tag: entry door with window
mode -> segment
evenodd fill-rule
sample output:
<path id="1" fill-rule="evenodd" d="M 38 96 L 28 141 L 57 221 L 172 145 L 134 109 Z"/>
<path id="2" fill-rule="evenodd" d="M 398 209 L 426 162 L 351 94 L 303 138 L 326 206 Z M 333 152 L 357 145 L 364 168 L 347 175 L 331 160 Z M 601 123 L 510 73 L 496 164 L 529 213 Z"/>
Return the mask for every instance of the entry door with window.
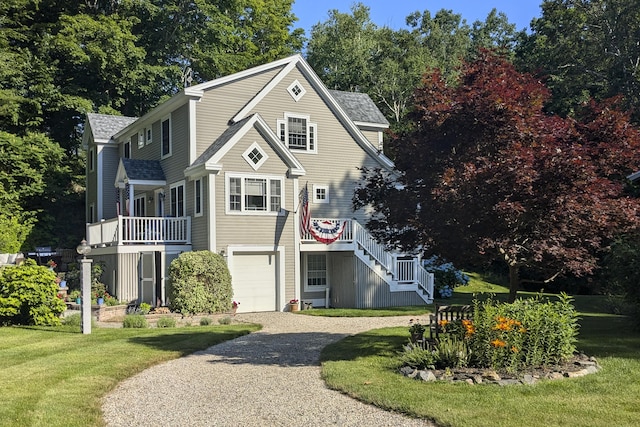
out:
<path id="1" fill-rule="evenodd" d="M 138 303 L 147 303 L 154 307 L 156 298 L 155 295 L 155 257 L 154 252 L 142 252 L 140 257 L 139 270 L 139 294 Z"/>

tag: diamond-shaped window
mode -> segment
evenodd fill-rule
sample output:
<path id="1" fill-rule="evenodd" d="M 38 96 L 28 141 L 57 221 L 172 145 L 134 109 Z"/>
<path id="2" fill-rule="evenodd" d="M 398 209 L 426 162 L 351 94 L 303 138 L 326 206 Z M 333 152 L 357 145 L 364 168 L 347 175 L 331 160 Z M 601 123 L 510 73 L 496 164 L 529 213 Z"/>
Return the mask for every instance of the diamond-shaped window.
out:
<path id="1" fill-rule="evenodd" d="M 288 88 L 288 92 L 293 98 L 296 102 L 300 100 L 304 95 L 306 91 L 303 86 L 302 86 L 298 80 L 295 80 Z"/>
<path id="2" fill-rule="evenodd" d="M 243 157 L 247 162 L 254 170 L 258 170 L 258 169 L 268 158 L 267 154 L 262 149 L 256 141 L 243 153 Z"/>

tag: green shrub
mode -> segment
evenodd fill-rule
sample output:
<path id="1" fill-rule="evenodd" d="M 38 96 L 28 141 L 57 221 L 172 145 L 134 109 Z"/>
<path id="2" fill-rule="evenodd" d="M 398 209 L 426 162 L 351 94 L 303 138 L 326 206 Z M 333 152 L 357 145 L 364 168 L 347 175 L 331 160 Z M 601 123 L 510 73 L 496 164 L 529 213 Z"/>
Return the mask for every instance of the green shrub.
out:
<path id="1" fill-rule="evenodd" d="M 157 327 L 160 328 L 175 328 L 176 326 L 176 322 L 175 318 L 168 316 L 164 317 L 162 317 L 158 319 L 157 323 Z"/>
<path id="2" fill-rule="evenodd" d="M 223 317 L 218 320 L 219 324 L 224 325 L 230 325 L 232 322 L 232 320 L 230 316 L 226 316 L 224 317 Z"/>
<path id="3" fill-rule="evenodd" d="M 186 314 L 225 312 L 231 310 L 231 301 L 233 294 L 231 283 L 231 277 L 227 266 L 224 260 L 220 255 L 207 251 L 183 252 L 179 257 L 173 260 L 170 266 L 169 273 L 171 281 L 171 302 L 173 310 Z"/>
<path id="4" fill-rule="evenodd" d="M 409 343 L 404 348 L 402 353 L 400 354 L 399 359 L 400 366 L 409 366 L 418 369 L 431 369 L 435 367 L 436 358 L 433 350 L 429 344 Z"/>
<path id="5" fill-rule="evenodd" d="M 27 259 L 20 266 L 7 266 L 0 269 L 0 324 L 45 325 L 61 325 L 60 314 L 66 309 L 66 305 L 62 299 L 58 297 L 59 286 L 55 281 L 57 275 L 46 267 L 36 265 L 35 261 Z"/>
<path id="6" fill-rule="evenodd" d="M 124 316 L 123 324 L 123 328 L 148 328 L 148 323 L 145 317 L 141 315 L 137 314 L 128 314 Z"/>
<path id="7" fill-rule="evenodd" d="M 211 324 L 212 322 L 212 320 L 210 318 L 204 317 L 200 319 L 200 326 L 207 326 Z"/>
<path id="8" fill-rule="evenodd" d="M 152 308 L 150 304 L 142 302 L 139 306 L 139 310 L 140 314 L 144 315 L 149 314 Z"/>
<path id="9" fill-rule="evenodd" d="M 517 300 L 511 304 L 498 303 L 490 299 L 483 302 L 474 301 L 473 333 L 468 336 L 467 340 L 475 365 L 504 369 L 514 372 L 526 366 L 540 366 L 557 364 L 567 360 L 574 355 L 578 330 L 578 317 L 570 297 L 562 293 L 557 302 L 543 301 L 541 297 Z"/>
<path id="10" fill-rule="evenodd" d="M 455 336 L 443 336 L 438 341 L 433 350 L 434 362 L 436 368 L 459 368 L 469 366 L 471 359 L 471 354 L 466 341 Z"/>

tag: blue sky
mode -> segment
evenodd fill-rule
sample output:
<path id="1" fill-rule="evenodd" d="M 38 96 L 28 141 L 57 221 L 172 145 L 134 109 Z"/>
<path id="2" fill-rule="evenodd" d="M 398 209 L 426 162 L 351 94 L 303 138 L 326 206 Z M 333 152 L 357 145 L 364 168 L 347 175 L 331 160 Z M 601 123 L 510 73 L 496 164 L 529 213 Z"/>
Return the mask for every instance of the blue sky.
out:
<path id="1" fill-rule="evenodd" d="M 484 21 L 489 12 L 494 8 L 506 14 L 510 22 L 516 24 L 517 31 L 529 27 L 530 22 L 533 18 L 540 17 L 541 12 L 540 5 L 543 0 L 406 0 L 361 0 L 361 2 L 370 8 L 371 19 L 377 26 L 388 26 L 394 29 L 405 28 L 405 19 L 411 12 L 428 10 L 433 14 L 442 9 L 447 9 L 459 14 L 470 24 L 477 20 Z M 328 20 L 328 10 L 336 9 L 343 13 L 350 13 L 350 7 L 357 1 L 349 0 L 295 0 L 292 11 L 300 19 L 294 24 L 294 28 L 303 27 L 308 38 L 312 25 Z"/>

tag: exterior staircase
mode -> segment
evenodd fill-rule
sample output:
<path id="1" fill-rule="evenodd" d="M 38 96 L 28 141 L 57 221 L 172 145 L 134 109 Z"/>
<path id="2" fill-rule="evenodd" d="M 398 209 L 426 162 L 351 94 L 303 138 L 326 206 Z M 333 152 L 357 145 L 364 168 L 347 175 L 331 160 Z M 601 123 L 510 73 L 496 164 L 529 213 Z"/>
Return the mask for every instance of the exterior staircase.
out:
<path id="1" fill-rule="evenodd" d="M 422 267 L 419 257 L 387 251 L 385 246 L 377 242 L 375 238 L 362 226 L 355 219 L 352 223 L 353 242 L 355 255 L 388 284 L 391 292 L 400 292 L 415 291 L 425 303 L 432 304 L 434 296 L 434 275 Z"/>

